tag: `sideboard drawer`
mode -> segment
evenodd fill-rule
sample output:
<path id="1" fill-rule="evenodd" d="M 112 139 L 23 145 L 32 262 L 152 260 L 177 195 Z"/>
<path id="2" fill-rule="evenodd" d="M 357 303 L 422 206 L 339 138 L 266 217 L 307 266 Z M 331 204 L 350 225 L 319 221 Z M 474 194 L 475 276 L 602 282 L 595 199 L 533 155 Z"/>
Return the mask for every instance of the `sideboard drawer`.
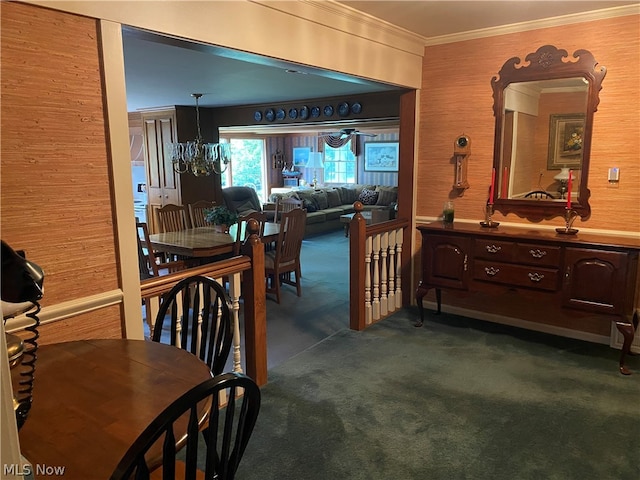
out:
<path id="1" fill-rule="evenodd" d="M 560 267 L 561 254 L 561 246 L 556 246 L 529 244 L 524 244 L 518 243 L 516 247 L 516 252 L 514 260 L 518 263 L 546 266 L 558 268 Z"/>
<path id="2" fill-rule="evenodd" d="M 490 239 L 474 239 L 474 258 L 480 258 L 489 259 L 497 261 L 512 261 L 516 251 L 516 245 L 514 242 L 502 241 L 498 241 Z"/>
<path id="3" fill-rule="evenodd" d="M 542 268 L 535 266 L 526 266 L 480 260 L 476 260 L 474 267 L 474 279 L 476 280 L 522 287 L 532 288 L 537 290 L 556 291 L 559 285 L 559 271 L 556 269 Z"/>

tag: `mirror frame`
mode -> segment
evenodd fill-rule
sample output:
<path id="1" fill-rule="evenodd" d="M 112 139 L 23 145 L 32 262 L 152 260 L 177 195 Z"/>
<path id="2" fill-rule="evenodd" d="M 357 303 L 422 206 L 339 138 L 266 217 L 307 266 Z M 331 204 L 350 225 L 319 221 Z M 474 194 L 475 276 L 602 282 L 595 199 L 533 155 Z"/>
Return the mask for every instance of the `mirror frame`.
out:
<path id="1" fill-rule="evenodd" d="M 593 126 L 593 117 L 599 103 L 599 92 L 602 88 L 602 82 L 606 74 L 606 67 L 598 65 L 592 54 L 586 50 L 576 50 L 573 54 L 573 59 L 568 59 L 567 51 L 551 45 L 545 45 L 525 57 L 525 62 L 521 62 L 520 57 L 513 57 L 506 61 L 499 72 L 491 81 L 493 91 L 495 124 L 494 153 L 493 165 L 498 176 L 502 175 L 501 163 L 503 138 L 504 112 L 504 91 L 510 83 L 579 77 L 583 77 L 588 82 L 587 103 L 584 130 L 582 162 L 578 195 L 576 200 L 572 202 L 572 209 L 583 219 L 588 218 L 590 213 L 588 181 L 591 141 Z M 556 201 L 542 200 L 509 199 L 503 197 L 504 192 L 500 192 L 500 196 L 494 200 L 494 209 L 504 214 L 512 213 L 533 221 L 538 221 L 565 215 L 566 204 Z"/>

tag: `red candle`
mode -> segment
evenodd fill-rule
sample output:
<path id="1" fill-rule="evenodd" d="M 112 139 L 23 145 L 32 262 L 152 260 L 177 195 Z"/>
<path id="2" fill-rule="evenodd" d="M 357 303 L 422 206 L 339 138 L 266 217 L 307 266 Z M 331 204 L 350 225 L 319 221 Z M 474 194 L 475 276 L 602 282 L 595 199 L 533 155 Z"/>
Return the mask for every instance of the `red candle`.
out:
<path id="1" fill-rule="evenodd" d="M 492 169 L 492 174 L 489 199 L 489 204 L 493 205 L 494 201 L 495 178 L 495 168 Z"/>
<path id="2" fill-rule="evenodd" d="M 501 194 L 502 198 L 508 198 L 507 191 L 508 167 L 504 167 L 503 177 L 502 182 L 502 190 Z"/>
<path id="3" fill-rule="evenodd" d="M 566 207 L 569 211 L 571 208 L 571 202 L 572 182 L 572 170 L 569 170 L 568 184 L 567 189 L 567 203 Z"/>

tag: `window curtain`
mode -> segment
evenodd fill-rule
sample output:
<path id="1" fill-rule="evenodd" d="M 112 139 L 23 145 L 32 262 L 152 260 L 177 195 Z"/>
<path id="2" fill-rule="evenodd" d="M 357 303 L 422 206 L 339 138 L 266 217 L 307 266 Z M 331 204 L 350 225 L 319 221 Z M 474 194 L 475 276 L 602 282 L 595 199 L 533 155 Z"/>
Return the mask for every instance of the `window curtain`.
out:
<path id="1" fill-rule="evenodd" d="M 333 148 L 338 148 L 346 145 L 349 141 L 353 140 L 351 143 L 350 148 L 354 156 L 357 156 L 357 140 L 355 135 L 349 135 L 343 139 L 341 135 L 335 136 L 331 134 L 321 134 L 318 139 L 318 152 L 324 152 L 324 148 L 325 144 Z"/>

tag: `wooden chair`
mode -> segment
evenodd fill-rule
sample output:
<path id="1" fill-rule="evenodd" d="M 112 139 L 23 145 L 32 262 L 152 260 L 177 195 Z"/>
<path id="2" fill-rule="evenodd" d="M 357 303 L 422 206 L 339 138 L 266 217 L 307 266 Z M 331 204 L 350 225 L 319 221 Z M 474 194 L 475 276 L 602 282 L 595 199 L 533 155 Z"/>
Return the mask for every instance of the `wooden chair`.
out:
<path id="1" fill-rule="evenodd" d="M 222 286 L 216 281 L 208 277 L 198 275 L 185 278 L 180 281 L 164 296 L 156 317 L 152 335 L 152 341 L 162 342 L 163 328 L 168 322 L 170 344 L 188 351 L 197 356 L 209 366 L 213 374 L 217 375 L 223 372 L 233 342 L 233 327 L 228 298 Z"/>
<path id="2" fill-rule="evenodd" d="M 255 219 L 259 225 L 259 236 L 263 238 L 265 224 L 267 221 L 267 214 L 264 212 L 254 212 L 243 216 L 238 219 L 235 243 L 233 252 L 234 256 L 240 255 L 241 247 L 249 234 L 247 227 L 247 222 L 252 219 Z"/>
<path id="3" fill-rule="evenodd" d="M 202 478 L 224 480 L 233 480 L 254 428 L 260 410 L 261 396 L 259 388 L 251 378 L 239 373 L 226 373 L 210 379 L 193 388 L 174 401 L 152 421 L 134 442 L 124 455 L 111 476 L 111 480 L 142 479 L 156 478 L 156 472 L 164 479 L 184 478 L 189 479 Z M 162 466 L 151 475 L 145 457 L 152 445 L 161 442 L 163 446 L 162 455 Z M 188 415 L 185 461 L 176 461 L 177 449 L 176 445 L 180 432 L 175 431 L 175 425 L 183 425 Z M 211 402 L 207 432 L 203 436 L 199 435 L 198 406 L 205 402 Z M 198 443 L 204 440 L 206 447 L 205 472 L 198 470 Z M 226 400 L 226 405 L 222 404 L 221 398 Z"/>
<path id="4" fill-rule="evenodd" d="M 552 199 L 556 198 L 553 195 L 546 191 L 542 190 L 535 190 L 537 191 L 532 191 L 526 194 L 524 198 L 545 199 Z"/>
<path id="5" fill-rule="evenodd" d="M 159 276 L 165 273 L 171 273 L 185 269 L 186 266 L 184 261 L 163 261 L 164 255 L 154 252 L 150 242 L 148 226 L 143 222 L 136 222 L 138 247 L 138 251 L 140 275 L 140 280 Z"/>
<path id="6" fill-rule="evenodd" d="M 277 303 L 280 303 L 280 288 L 281 282 L 296 286 L 297 296 L 301 297 L 301 277 L 300 254 L 306 223 L 306 210 L 299 208 L 295 208 L 282 214 L 280 231 L 274 250 L 265 253 L 265 263 L 266 289 L 267 293 L 275 293 Z M 294 280 L 291 279 L 294 274 Z"/>
<path id="7" fill-rule="evenodd" d="M 185 207 L 181 205 L 168 204 L 156 210 L 158 222 L 158 226 L 160 233 L 178 231 L 187 229 L 188 225 Z"/>
<path id="8" fill-rule="evenodd" d="M 215 202 L 211 201 L 206 201 L 202 200 L 188 205 L 189 215 L 192 228 L 205 226 L 209 225 L 205 218 L 205 210 L 211 208 L 215 206 Z"/>
<path id="9" fill-rule="evenodd" d="M 296 198 L 291 197 L 287 197 L 281 198 L 277 197 L 276 200 L 275 209 L 274 222 L 279 223 L 282 214 L 290 211 L 296 208 L 301 209 L 304 207 L 304 202 Z"/>

